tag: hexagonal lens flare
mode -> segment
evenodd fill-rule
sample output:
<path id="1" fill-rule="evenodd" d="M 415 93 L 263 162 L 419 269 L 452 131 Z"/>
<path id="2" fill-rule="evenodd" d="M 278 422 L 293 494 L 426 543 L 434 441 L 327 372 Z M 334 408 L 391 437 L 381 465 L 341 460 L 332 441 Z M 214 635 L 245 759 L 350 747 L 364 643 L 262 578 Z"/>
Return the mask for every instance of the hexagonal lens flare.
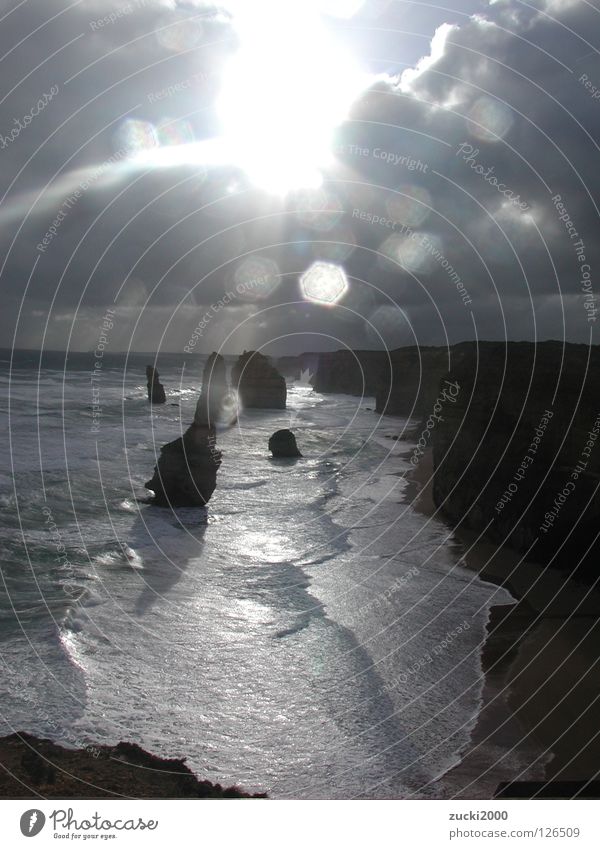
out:
<path id="1" fill-rule="evenodd" d="M 318 304 L 332 305 L 338 302 L 349 289 L 349 285 L 346 274 L 340 266 L 330 263 L 317 261 L 301 276 L 300 283 L 302 294 L 305 299 Z"/>

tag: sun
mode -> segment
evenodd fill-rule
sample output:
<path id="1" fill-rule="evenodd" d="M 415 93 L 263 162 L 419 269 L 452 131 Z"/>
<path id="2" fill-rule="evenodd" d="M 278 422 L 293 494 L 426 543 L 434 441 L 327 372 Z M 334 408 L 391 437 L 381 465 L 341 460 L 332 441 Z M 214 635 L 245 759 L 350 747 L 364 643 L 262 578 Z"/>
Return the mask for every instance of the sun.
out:
<path id="1" fill-rule="evenodd" d="M 299 187 L 317 187 L 322 182 L 322 170 L 331 162 L 334 130 L 347 116 L 349 107 L 369 81 L 368 75 L 360 70 L 352 57 L 337 44 L 322 17 L 320 3 L 308 2 L 289 3 L 282 0 L 241 0 L 232 4 L 233 21 L 241 45 L 225 70 L 217 105 L 227 159 L 241 167 L 255 184 L 271 192 L 282 194 Z"/>

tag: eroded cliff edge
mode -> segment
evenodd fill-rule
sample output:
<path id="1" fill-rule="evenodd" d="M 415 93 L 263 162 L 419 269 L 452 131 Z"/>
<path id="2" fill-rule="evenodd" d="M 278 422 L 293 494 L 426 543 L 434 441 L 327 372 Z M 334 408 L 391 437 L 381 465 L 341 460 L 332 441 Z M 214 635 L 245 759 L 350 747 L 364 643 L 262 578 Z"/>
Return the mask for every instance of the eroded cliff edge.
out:
<path id="1" fill-rule="evenodd" d="M 136 744 L 121 742 L 114 746 L 88 746 L 82 749 L 68 749 L 51 741 L 21 732 L 0 738 L 0 798 L 54 798 L 58 799 L 83 798 L 200 798 L 204 799 L 227 798 L 252 798 L 249 794 L 236 787 L 225 788 L 220 785 L 198 779 L 186 765 L 184 760 L 160 758 L 147 752 Z"/>
<path id="2" fill-rule="evenodd" d="M 535 344 L 526 342 L 494 343 L 465 343 L 452 349 L 451 368 L 443 378 L 461 387 L 452 404 L 446 404 L 430 435 L 433 449 L 433 496 L 436 506 L 456 525 L 485 533 L 494 543 L 507 545 L 535 560 L 568 570 L 583 579 L 593 574 L 593 562 L 599 548 L 596 540 L 600 498 L 600 448 L 597 444 L 600 427 L 600 401 L 597 396 L 600 355 L 599 347 L 547 341 Z"/>

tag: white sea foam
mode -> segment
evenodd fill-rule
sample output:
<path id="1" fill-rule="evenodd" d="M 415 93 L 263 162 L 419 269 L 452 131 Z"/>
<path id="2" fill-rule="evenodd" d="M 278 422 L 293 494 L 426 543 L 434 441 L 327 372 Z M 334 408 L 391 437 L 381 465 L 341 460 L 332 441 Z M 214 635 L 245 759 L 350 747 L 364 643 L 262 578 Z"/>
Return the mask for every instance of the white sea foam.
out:
<path id="1" fill-rule="evenodd" d="M 3 637 L 11 642 L 11 656 L 27 658 L 44 689 L 47 719 L 37 719 L 39 729 L 92 740 L 132 739 L 159 753 L 183 756 L 207 778 L 265 789 L 275 796 L 332 797 L 394 797 L 417 791 L 454 762 L 467 740 L 479 708 L 482 681 L 480 655 L 490 603 L 500 603 L 498 591 L 457 565 L 461 554 L 444 525 L 418 515 L 403 503 L 409 444 L 385 438 L 397 429 L 364 408 L 364 400 L 290 390 L 290 407 L 298 413 L 294 427 L 303 457 L 293 464 L 272 463 L 266 444 L 273 430 L 289 426 L 290 411 L 243 414 L 238 425 L 218 435 L 224 459 L 209 510 L 164 510 L 136 502 L 140 485 L 150 476 L 154 459 L 147 451 L 181 435 L 181 423 L 192 420 L 196 394 L 184 386 L 179 394 L 182 415 L 152 417 L 140 402 L 141 384 L 124 398 L 120 375 L 107 371 L 103 385 L 103 414 L 98 435 L 91 437 L 79 415 L 89 393 L 86 373 L 69 375 L 64 428 L 40 432 L 48 504 L 72 569 L 61 559 L 38 506 L 25 515 L 46 567 L 36 573 L 41 591 L 53 600 L 54 622 L 43 605 L 29 614 L 27 639 L 9 623 Z M 37 383 L 24 375 L 18 385 L 13 422 L 15 481 L 20 500 L 28 504 L 39 489 L 36 419 L 29 417 Z M 10 564 L 13 596 L 40 600 L 31 587 L 31 571 L 15 546 Z M 3 704 L 11 723 L 31 728 L 36 714 L 9 692 Z M 64 597 L 64 619 L 60 623 L 60 589 L 83 574 L 88 576 L 84 597 Z M 164 386 L 178 386 L 179 372 L 159 369 Z M 450 640 L 447 635 L 465 621 L 470 625 Z"/>

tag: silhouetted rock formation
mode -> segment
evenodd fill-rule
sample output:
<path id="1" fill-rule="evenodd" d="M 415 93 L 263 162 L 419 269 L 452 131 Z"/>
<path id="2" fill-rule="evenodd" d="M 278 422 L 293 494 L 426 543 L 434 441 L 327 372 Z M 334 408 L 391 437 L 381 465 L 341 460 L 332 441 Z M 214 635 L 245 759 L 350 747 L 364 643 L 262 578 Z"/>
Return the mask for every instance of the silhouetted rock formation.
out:
<path id="1" fill-rule="evenodd" d="M 168 759 L 155 756 L 133 743 L 121 742 L 114 746 L 89 746 L 84 749 L 67 749 L 51 741 L 20 732 L 0 738 L 0 760 L 4 767 L 0 775 L 0 799 L 17 798 L 139 798 L 260 798 L 261 794 L 253 797 L 235 787 L 224 788 L 219 784 L 198 780 L 182 759 Z"/>
<path id="2" fill-rule="evenodd" d="M 447 348 L 410 346 L 389 351 L 343 350 L 319 354 L 319 364 L 314 383 L 315 390 L 322 393 L 344 393 L 354 395 L 376 397 L 376 412 L 389 415 L 408 416 L 421 415 L 430 409 L 434 402 L 441 375 L 448 371 L 449 355 Z"/>
<path id="3" fill-rule="evenodd" d="M 302 456 L 297 446 L 295 435 L 290 429 L 282 429 L 275 432 L 269 439 L 268 446 L 274 457 L 284 458 L 297 457 Z"/>
<path id="4" fill-rule="evenodd" d="M 278 371 L 287 378 L 297 379 L 301 378 L 303 374 L 307 374 L 311 378 L 310 382 L 314 385 L 316 373 L 318 368 L 320 354 L 316 353 L 304 353 L 296 356 L 286 356 L 278 358 L 276 363 Z"/>
<path id="5" fill-rule="evenodd" d="M 491 539 L 528 553 L 530 558 L 553 563 L 573 571 L 582 556 L 585 562 L 576 573 L 583 578 L 590 567 L 597 574 L 598 543 L 594 541 L 598 530 L 600 465 L 600 408 L 597 385 L 600 363 L 600 347 L 555 343 L 463 343 L 452 348 L 452 368 L 444 378 L 459 384 L 460 389 L 454 403 L 444 404 L 440 419 L 431 430 L 434 464 L 433 494 L 436 505 L 455 522 L 478 531 L 486 529 Z"/>
<path id="6" fill-rule="evenodd" d="M 223 408 L 229 389 L 226 374 L 226 367 L 224 359 L 220 354 L 213 352 L 208 359 L 203 372 L 201 394 L 196 407 L 195 420 L 197 424 L 215 425 L 221 421 L 223 413 Z"/>
<path id="7" fill-rule="evenodd" d="M 270 363 L 267 357 L 257 352 L 250 351 L 242 354 L 232 368 L 231 377 L 232 386 L 237 389 L 241 403 L 244 408 L 262 408 L 285 409 L 287 392 L 285 380 L 282 376 Z"/>
<path id="8" fill-rule="evenodd" d="M 180 507 L 185 506 L 202 506 L 207 503 L 215 490 L 217 473 L 221 463 L 221 453 L 216 447 L 216 435 L 214 426 L 207 424 L 205 420 L 205 405 L 202 405 L 193 422 L 183 436 L 163 446 L 152 478 L 144 485 L 155 493 L 154 503 L 160 506 Z"/>
<path id="9" fill-rule="evenodd" d="M 148 399 L 151 404 L 164 404 L 166 401 L 166 397 L 164 389 L 162 385 L 159 381 L 159 372 L 153 367 L 149 365 L 146 368 Z"/>
<path id="10" fill-rule="evenodd" d="M 319 354 L 318 366 L 314 381 L 314 390 L 321 393 L 338 393 L 362 396 L 374 396 L 381 383 L 389 382 L 389 357 L 386 351 L 344 350 L 332 352 L 324 352 Z"/>
<path id="11" fill-rule="evenodd" d="M 435 402 L 441 377 L 447 373 L 453 348 L 416 346 L 410 346 L 389 351 L 389 362 L 382 374 L 376 390 L 376 412 L 389 415 L 404 416 L 420 416 L 429 414 Z"/>

